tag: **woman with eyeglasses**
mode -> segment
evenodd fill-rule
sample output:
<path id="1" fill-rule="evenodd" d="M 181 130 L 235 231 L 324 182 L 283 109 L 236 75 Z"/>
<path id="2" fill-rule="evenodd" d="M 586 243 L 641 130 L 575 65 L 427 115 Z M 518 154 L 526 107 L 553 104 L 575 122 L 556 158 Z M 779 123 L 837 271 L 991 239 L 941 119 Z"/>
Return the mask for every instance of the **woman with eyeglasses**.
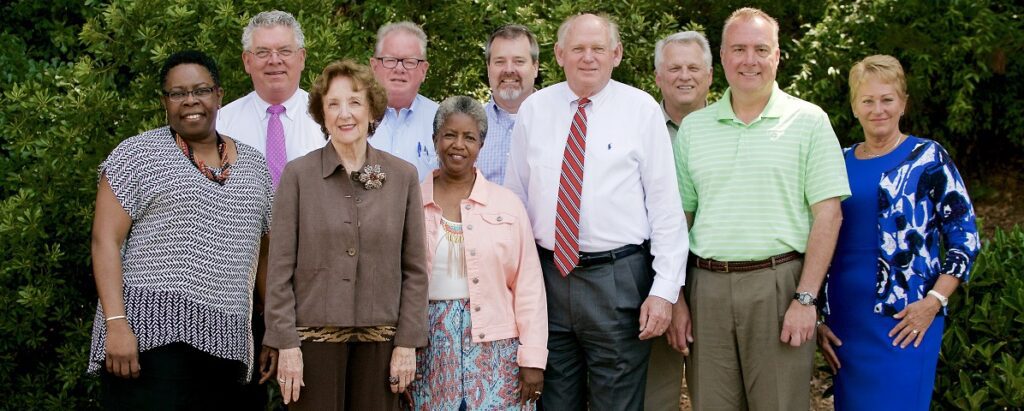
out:
<path id="1" fill-rule="evenodd" d="M 216 120 L 222 97 L 217 66 L 209 56 L 194 50 L 169 55 L 160 72 L 167 125 L 129 138 L 120 143 L 99 166 L 99 180 L 92 235 L 92 262 L 99 299 L 93 329 L 89 371 L 101 374 L 101 406 L 106 409 L 230 409 L 239 401 L 240 389 L 252 370 L 253 347 L 250 320 L 254 282 L 264 280 L 263 252 L 270 225 L 272 196 L 270 178 L 263 156 L 254 149 L 216 132 Z"/>

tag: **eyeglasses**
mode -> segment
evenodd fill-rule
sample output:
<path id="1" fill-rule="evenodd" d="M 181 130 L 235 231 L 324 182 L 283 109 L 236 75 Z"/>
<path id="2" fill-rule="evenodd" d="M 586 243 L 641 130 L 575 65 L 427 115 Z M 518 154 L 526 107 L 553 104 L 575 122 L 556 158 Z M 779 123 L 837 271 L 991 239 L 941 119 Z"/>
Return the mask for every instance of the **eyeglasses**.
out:
<path id="1" fill-rule="evenodd" d="M 212 87 L 201 87 L 188 91 L 177 90 L 169 91 L 163 91 L 162 94 L 172 102 L 181 102 L 186 100 L 190 94 L 192 96 L 196 99 L 204 99 L 212 95 L 217 88 L 217 85 Z"/>
<path id="2" fill-rule="evenodd" d="M 393 57 L 374 57 L 380 61 L 384 68 L 391 69 L 397 67 L 398 62 L 401 61 L 403 67 L 407 70 L 411 70 L 417 68 L 419 64 L 427 61 L 423 59 L 411 58 L 405 58 L 401 59 Z"/>
<path id="3" fill-rule="evenodd" d="M 280 59 L 287 59 L 293 55 L 297 51 L 287 48 L 277 50 L 263 49 L 258 49 L 255 51 L 251 51 L 247 50 L 247 52 L 253 55 L 260 60 L 265 60 L 269 59 L 272 55 L 276 54 Z"/>

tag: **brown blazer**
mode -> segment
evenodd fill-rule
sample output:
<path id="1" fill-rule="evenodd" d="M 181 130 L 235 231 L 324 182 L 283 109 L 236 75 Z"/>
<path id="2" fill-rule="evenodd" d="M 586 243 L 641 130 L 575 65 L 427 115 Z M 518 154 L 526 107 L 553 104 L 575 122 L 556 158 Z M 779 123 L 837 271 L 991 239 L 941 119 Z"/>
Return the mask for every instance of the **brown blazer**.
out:
<path id="1" fill-rule="evenodd" d="M 392 155 L 367 146 L 366 165 L 379 164 L 386 177 L 382 188 L 368 190 L 345 171 L 332 144 L 289 162 L 283 172 L 273 206 L 266 294 L 266 331 L 263 344 L 280 349 L 300 347 L 296 326 L 328 326 L 347 327 L 396 325 L 395 346 L 421 347 L 427 344 L 427 274 L 424 218 L 416 167 Z"/>

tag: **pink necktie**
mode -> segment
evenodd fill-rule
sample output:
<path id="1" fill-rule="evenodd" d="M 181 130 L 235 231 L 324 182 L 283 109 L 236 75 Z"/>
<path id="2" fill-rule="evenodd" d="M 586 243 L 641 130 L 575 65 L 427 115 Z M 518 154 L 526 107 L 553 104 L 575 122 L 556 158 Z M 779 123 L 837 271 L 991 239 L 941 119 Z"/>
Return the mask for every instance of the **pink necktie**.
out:
<path id="1" fill-rule="evenodd" d="M 279 104 L 268 107 L 267 111 L 270 115 L 267 128 L 266 151 L 266 157 L 268 168 L 270 172 L 274 191 L 277 189 L 280 179 L 281 174 L 287 162 L 287 154 L 283 127 L 280 116 L 286 110 L 284 106 Z"/>
<path id="2" fill-rule="evenodd" d="M 563 277 L 568 275 L 577 265 L 579 260 L 579 222 L 586 143 L 587 123 L 587 116 L 584 108 L 590 101 L 586 98 L 580 98 L 578 102 L 578 108 L 574 116 L 565 148 L 560 177 L 557 206 L 554 257 L 554 261 L 559 271 Z"/>

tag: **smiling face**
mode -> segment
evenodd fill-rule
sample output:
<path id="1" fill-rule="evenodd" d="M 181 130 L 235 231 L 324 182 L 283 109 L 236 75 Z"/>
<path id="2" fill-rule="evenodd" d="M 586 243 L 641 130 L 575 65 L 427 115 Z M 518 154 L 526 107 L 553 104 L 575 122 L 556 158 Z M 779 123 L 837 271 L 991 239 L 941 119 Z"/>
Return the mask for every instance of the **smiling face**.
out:
<path id="1" fill-rule="evenodd" d="M 165 92 L 190 92 L 199 88 L 210 87 L 214 88 L 214 92 L 202 98 L 198 98 L 190 94 L 183 101 L 177 102 L 172 101 L 167 97 L 162 97 L 162 102 L 165 108 L 169 126 L 174 130 L 184 139 L 192 141 L 197 141 L 209 138 L 215 135 L 217 111 L 221 105 L 223 93 L 220 88 L 216 86 L 209 71 L 203 66 L 196 64 L 181 64 L 171 68 L 168 72 L 163 88 Z"/>
<path id="2" fill-rule="evenodd" d="M 351 78 L 346 76 L 339 76 L 332 79 L 329 87 L 323 98 L 323 107 L 325 127 L 333 142 L 349 145 L 355 144 L 361 140 L 365 141 L 367 137 L 370 119 L 370 109 L 366 89 L 355 91 L 355 84 Z"/>
<path id="3" fill-rule="evenodd" d="M 612 70 L 620 64 L 622 56 L 622 49 L 621 42 L 613 46 L 609 29 L 605 21 L 595 15 L 582 15 L 573 20 L 565 35 L 564 41 L 555 44 L 555 53 L 558 64 L 563 67 L 569 87 L 578 97 L 590 97 L 600 91 L 608 82 L 611 78 Z"/>
<path id="4" fill-rule="evenodd" d="M 396 30 L 387 34 L 381 43 L 380 53 L 370 60 L 370 64 L 375 77 L 388 93 L 388 107 L 404 108 L 411 104 L 425 78 L 429 64 L 425 61 L 421 61 L 414 69 L 406 69 L 400 60 L 393 68 L 386 68 L 378 58 L 390 57 L 402 60 L 411 58 L 425 60 L 419 40 L 412 34 L 401 30 Z"/>
<path id="5" fill-rule="evenodd" d="M 873 77 L 869 77 L 863 81 L 857 89 L 853 104 L 853 111 L 863 128 L 866 138 L 883 140 L 900 135 L 899 122 L 906 108 L 906 99 L 902 97 L 894 84 Z"/>
<path id="6" fill-rule="evenodd" d="M 724 33 L 723 44 L 721 50 L 721 58 L 726 78 L 732 93 L 740 97 L 770 95 L 775 80 L 780 59 L 780 50 L 773 40 L 773 29 L 770 23 L 762 18 L 754 17 L 734 21 Z"/>
<path id="7" fill-rule="evenodd" d="M 529 40 L 525 35 L 510 39 L 496 36 L 491 44 L 491 55 L 488 64 L 488 78 L 493 97 L 501 105 L 505 107 L 516 107 L 532 92 L 539 67 L 537 62 L 532 60 Z"/>
<path id="8" fill-rule="evenodd" d="M 245 70 L 252 78 L 254 89 L 262 99 L 272 104 L 281 104 L 293 95 L 298 88 L 305 61 L 305 49 L 299 48 L 292 28 L 284 26 L 258 28 L 253 31 L 251 49 L 243 52 L 243 62 Z M 267 58 L 260 58 L 256 55 L 262 51 L 271 51 Z M 278 52 L 292 53 L 289 57 L 284 57 Z"/>
<path id="9" fill-rule="evenodd" d="M 474 165 L 483 142 L 477 122 L 469 115 L 462 113 L 455 113 L 448 116 L 444 123 L 439 127 L 434 137 L 436 154 L 438 154 L 441 172 L 453 176 L 460 176 L 474 172 Z"/>
<path id="10" fill-rule="evenodd" d="M 656 70 L 655 82 L 660 89 L 664 100 L 670 105 L 702 105 L 706 100 L 712 78 L 711 70 L 705 63 L 703 51 L 700 45 L 694 42 L 673 42 L 665 45 L 662 49 L 662 60 Z"/>

